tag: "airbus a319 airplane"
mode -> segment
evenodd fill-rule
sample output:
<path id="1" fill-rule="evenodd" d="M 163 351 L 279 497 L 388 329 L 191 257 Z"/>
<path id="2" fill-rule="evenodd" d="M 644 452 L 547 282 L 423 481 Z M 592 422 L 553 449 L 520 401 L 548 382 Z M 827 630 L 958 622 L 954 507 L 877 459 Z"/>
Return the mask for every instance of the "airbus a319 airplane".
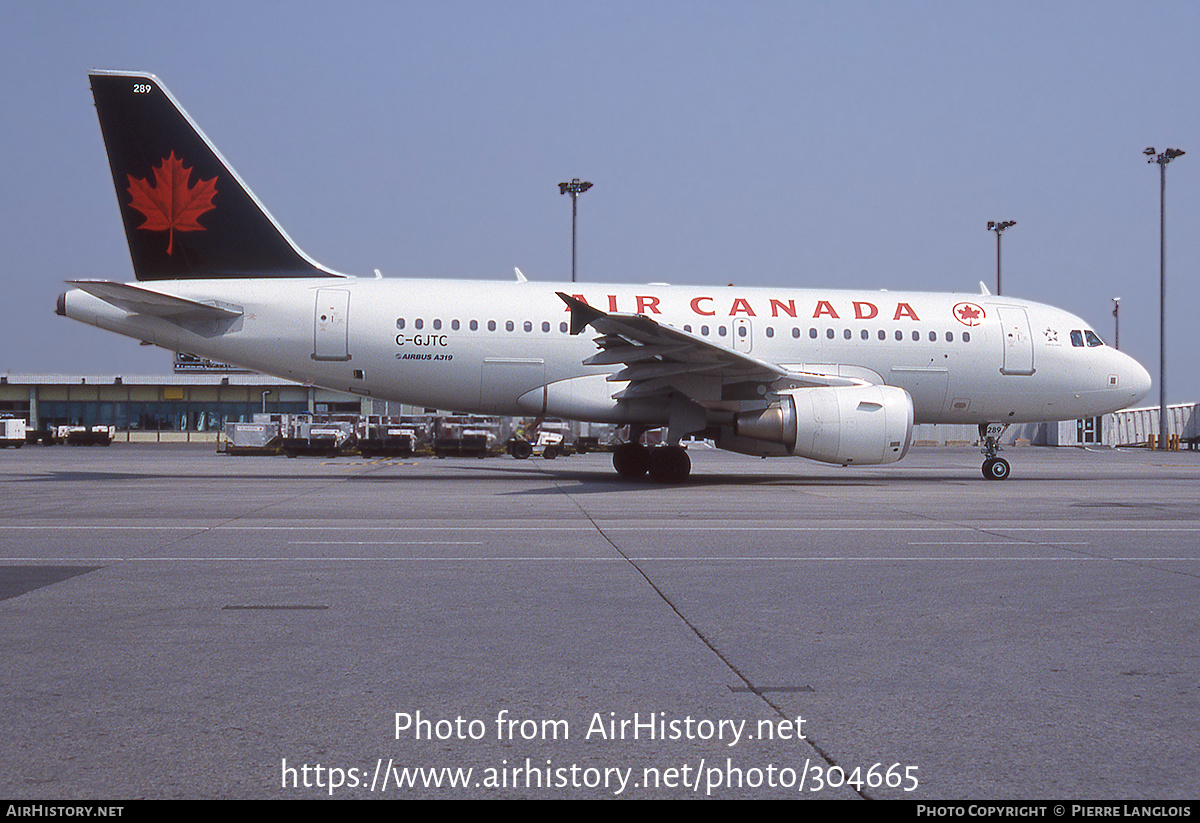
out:
<path id="1" fill-rule="evenodd" d="M 679 441 L 694 434 L 714 439 L 718 447 L 752 455 L 796 455 L 837 465 L 887 464 L 906 456 L 915 423 L 978 424 L 986 458 L 981 469 L 987 479 L 1004 479 L 1011 467 L 995 453 L 1006 424 L 1091 417 L 1129 406 L 1147 393 L 1151 377 L 1136 361 L 1104 344 L 1082 319 L 1059 309 L 1010 297 L 885 291 L 529 282 L 518 272 L 513 282 L 359 278 L 339 274 L 313 261 L 294 244 L 157 78 L 145 73 L 97 71 L 89 75 L 138 282 L 79 280 L 57 301 L 59 313 L 145 342 L 316 385 L 431 408 L 495 415 L 550 417 L 629 425 L 632 439 L 614 451 L 614 466 L 620 475 L 678 483 L 690 474 L 690 461 Z M 666 444 L 650 448 L 638 442 L 646 430 L 666 427 Z"/>

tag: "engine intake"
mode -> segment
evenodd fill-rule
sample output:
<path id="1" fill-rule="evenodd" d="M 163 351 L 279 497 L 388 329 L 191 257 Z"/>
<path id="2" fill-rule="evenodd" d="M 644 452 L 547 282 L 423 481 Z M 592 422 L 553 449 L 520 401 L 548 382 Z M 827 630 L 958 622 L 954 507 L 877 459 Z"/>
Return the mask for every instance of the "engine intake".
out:
<path id="1" fill-rule="evenodd" d="M 884 464 L 903 459 L 912 443 L 913 409 L 910 394 L 894 386 L 868 385 L 861 386 L 805 388 L 786 391 L 780 401 L 761 411 L 741 413 L 735 416 L 734 433 L 740 436 L 783 445 L 792 454 L 823 462 L 837 464 Z"/>

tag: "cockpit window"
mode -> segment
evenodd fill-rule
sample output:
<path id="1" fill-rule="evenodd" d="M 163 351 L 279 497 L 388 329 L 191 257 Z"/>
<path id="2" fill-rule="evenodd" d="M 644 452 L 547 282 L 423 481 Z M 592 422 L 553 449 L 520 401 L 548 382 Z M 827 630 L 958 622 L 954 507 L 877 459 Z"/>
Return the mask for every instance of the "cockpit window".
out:
<path id="1" fill-rule="evenodd" d="M 1083 333 L 1079 330 L 1071 330 L 1070 334 L 1071 342 L 1073 347 L 1084 347 Z"/>
<path id="2" fill-rule="evenodd" d="M 1091 347 L 1104 346 L 1103 342 L 1097 334 L 1091 330 L 1085 330 L 1086 341 L 1088 346 Z"/>

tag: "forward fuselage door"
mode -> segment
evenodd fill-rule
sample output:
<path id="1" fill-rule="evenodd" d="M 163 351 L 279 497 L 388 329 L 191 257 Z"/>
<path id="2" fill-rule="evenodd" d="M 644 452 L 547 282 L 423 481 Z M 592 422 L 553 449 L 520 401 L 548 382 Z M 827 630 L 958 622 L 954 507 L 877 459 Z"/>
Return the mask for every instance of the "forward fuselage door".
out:
<path id="1" fill-rule="evenodd" d="M 1001 369 L 1002 374 L 1019 375 L 1030 375 L 1034 373 L 1033 342 L 1028 317 L 1024 308 L 1009 306 L 997 306 L 1003 339 L 1003 363 Z"/>
<path id="2" fill-rule="evenodd" d="M 343 361 L 351 359 L 348 350 L 348 315 L 350 292 L 344 289 L 323 288 L 317 290 L 314 317 L 314 351 L 312 355 L 313 360 L 332 361 Z"/>

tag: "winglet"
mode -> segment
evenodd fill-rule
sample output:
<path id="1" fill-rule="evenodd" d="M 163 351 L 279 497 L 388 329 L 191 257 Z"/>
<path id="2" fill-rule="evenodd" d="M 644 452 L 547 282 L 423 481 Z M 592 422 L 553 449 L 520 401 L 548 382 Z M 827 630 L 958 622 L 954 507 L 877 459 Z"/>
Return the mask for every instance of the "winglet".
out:
<path id="1" fill-rule="evenodd" d="M 990 296 L 991 294 L 986 284 L 981 280 L 979 284 L 981 291 L 981 295 L 986 296 Z"/>
<path id="2" fill-rule="evenodd" d="M 567 305 L 571 312 L 571 318 L 570 335 L 579 335 L 590 323 L 605 316 L 605 313 L 590 306 L 581 300 L 561 292 L 556 293 Z"/>

